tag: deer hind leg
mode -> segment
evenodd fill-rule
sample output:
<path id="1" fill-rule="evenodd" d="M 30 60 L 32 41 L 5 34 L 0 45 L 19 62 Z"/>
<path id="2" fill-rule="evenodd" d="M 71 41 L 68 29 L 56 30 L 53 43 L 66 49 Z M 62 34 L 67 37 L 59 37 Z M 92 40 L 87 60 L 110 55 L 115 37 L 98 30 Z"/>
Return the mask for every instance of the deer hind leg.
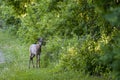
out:
<path id="1" fill-rule="evenodd" d="M 30 67 L 31 61 L 34 69 L 34 64 L 33 59 L 35 55 L 30 54 L 32 55 L 30 55 L 29 64 L 29 69 Z"/>

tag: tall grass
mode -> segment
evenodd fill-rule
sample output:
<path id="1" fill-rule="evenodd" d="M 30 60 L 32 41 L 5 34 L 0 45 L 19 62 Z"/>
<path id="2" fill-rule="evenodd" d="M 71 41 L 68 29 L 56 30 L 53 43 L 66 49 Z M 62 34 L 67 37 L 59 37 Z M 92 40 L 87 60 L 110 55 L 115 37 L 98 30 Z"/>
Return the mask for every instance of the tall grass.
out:
<path id="1" fill-rule="evenodd" d="M 107 80 L 99 77 L 92 77 L 85 74 L 81 72 L 75 72 L 71 71 L 67 72 L 62 71 L 60 72 L 55 72 L 51 71 L 55 68 L 50 67 L 37 69 L 35 68 L 28 69 L 29 51 L 28 53 L 29 44 L 23 44 L 20 40 L 13 36 L 12 36 L 8 33 L 1 30 L 0 31 L 0 52 L 1 50 L 5 58 L 5 63 L 0 64 L 0 80 Z"/>

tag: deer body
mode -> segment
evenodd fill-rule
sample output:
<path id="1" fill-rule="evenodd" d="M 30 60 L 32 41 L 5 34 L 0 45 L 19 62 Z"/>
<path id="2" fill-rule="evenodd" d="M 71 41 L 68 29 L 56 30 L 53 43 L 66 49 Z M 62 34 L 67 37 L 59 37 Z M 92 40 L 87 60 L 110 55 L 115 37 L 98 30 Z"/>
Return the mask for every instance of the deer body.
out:
<path id="1" fill-rule="evenodd" d="M 35 66 L 34 65 L 33 58 L 36 57 L 36 67 L 40 67 L 40 57 L 42 44 L 43 41 L 41 37 L 40 39 L 39 39 L 37 44 L 32 44 L 29 49 L 30 53 L 29 65 L 29 69 L 30 67 L 31 61 L 34 68 Z"/>

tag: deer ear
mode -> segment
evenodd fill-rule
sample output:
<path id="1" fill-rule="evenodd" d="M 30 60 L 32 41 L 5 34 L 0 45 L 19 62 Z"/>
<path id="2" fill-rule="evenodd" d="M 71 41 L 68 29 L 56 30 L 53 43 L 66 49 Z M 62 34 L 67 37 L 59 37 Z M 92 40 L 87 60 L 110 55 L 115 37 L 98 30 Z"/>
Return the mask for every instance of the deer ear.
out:
<path id="1" fill-rule="evenodd" d="M 37 40 L 39 41 L 43 41 L 43 38 L 38 38 Z"/>
<path id="2" fill-rule="evenodd" d="M 41 39 L 39 38 L 36 40 L 39 41 Z"/>

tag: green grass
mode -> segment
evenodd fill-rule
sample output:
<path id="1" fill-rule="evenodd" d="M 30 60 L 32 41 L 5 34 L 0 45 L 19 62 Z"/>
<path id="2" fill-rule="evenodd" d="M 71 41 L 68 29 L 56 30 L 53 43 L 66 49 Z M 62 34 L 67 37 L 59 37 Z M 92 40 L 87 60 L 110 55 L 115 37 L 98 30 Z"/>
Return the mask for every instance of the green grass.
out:
<path id="1" fill-rule="evenodd" d="M 0 51 L 2 51 L 6 61 L 5 63 L 0 64 L 0 80 L 108 80 L 100 77 L 90 76 L 88 76 L 88 75 L 81 72 L 75 72 L 71 71 L 67 72 L 60 71 L 62 72 L 57 72 L 57 73 L 52 71 L 52 69 L 55 69 L 51 67 L 43 68 L 34 68 L 28 69 L 29 52 L 28 50 L 29 46 L 28 44 L 23 44 L 20 40 L 13 36 L 10 36 L 9 33 L 3 32 L 1 29 L 0 31 Z"/>

